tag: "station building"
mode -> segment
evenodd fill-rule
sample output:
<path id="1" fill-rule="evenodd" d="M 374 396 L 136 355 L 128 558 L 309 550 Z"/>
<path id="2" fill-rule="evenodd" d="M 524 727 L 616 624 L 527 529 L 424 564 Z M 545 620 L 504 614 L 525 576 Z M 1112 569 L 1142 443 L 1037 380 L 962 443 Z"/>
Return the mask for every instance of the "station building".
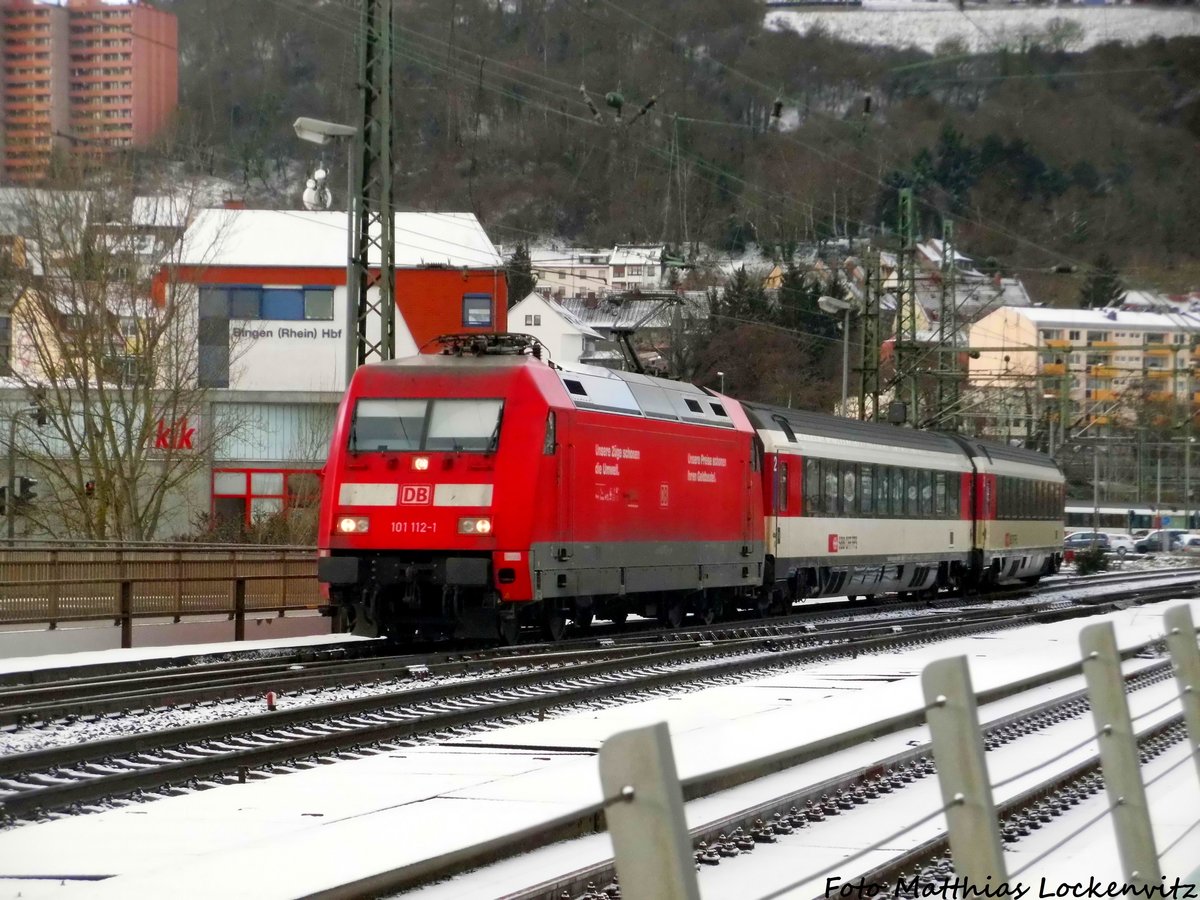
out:
<path id="1" fill-rule="evenodd" d="M 199 390 L 199 402 L 174 415 L 160 413 L 149 440 L 162 456 L 195 453 L 205 456 L 171 492 L 155 536 L 164 539 L 194 534 L 206 528 L 225 535 L 285 510 L 315 511 L 333 418 L 347 383 L 347 346 L 355 331 L 355 311 L 349 310 L 347 286 L 347 221 L 345 212 L 221 209 L 195 210 L 152 257 L 149 304 L 175 303 L 188 312 L 185 344 L 192 344 L 188 376 Z M 507 293 L 504 263 L 474 215 L 457 213 L 396 213 L 395 222 L 396 355 L 435 351 L 439 334 L 503 331 L 507 326 Z M 4 310 L 5 415 L 23 440 L 44 440 L 44 433 L 27 426 L 24 413 L 32 387 L 47 381 L 21 351 L 28 342 L 19 316 Z M 136 304 L 126 304 L 120 319 L 130 318 L 129 343 L 118 348 L 133 366 L 123 376 L 105 372 L 99 377 L 119 387 L 159 376 L 138 374 Z M 88 226 L 107 241 L 138 244 L 138 234 L 116 234 L 116 226 Z M 42 536 L 32 518 L 18 524 L 18 536 Z M 71 310 L 63 310 L 62 327 L 69 327 Z M 64 455 L 63 472 L 76 471 Z"/>
<path id="2" fill-rule="evenodd" d="M 197 289 L 200 387 L 212 388 L 209 419 L 221 437 L 214 443 L 208 484 L 194 486 L 191 494 L 205 498 L 213 522 L 241 520 L 246 525 L 283 509 L 310 506 L 316 502 L 318 474 L 324 463 L 333 416 L 346 385 L 346 345 L 356 326 L 348 306 L 346 281 L 347 229 L 345 213 L 317 211 L 210 209 L 199 212 L 185 232 L 180 250 L 159 276 Z M 443 333 L 504 331 L 507 326 L 507 295 L 503 261 L 473 214 L 403 212 L 395 215 L 396 355 L 402 356 L 431 351 L 433 339 Z"/>

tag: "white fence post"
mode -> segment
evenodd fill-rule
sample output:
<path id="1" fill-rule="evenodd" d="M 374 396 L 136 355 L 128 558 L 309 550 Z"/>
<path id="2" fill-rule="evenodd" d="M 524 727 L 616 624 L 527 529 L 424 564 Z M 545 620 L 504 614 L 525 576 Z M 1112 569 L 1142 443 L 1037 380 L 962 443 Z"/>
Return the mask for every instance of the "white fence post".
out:
<path id="1" fill-rule="evenodd" d="M 613 846 L 622 897 L 626 900 L 700 900 L 694 860 L 685 820 L 682 796 L 666 722 L 615 734 L 604 742 L 599 751 L 600 778 L 606 802 L 605 814 Z"/>
<path id="2" fill-rule="evenodd" d="M 1138 748 L 1130 716 L 1114 629 L 1110 621 L 1086 626 L 1080 633 L 1083 667 L 1096 730 L 1107 796 L 1109 800 L 1123 874 L 1131 883 L 1159 887 L 1160 873 L 1144 786 L 1141 777 Z"/>
<path id="3" fill-rule="evenodd" d="M 1167 635 L 1167 642 L 1182 703 L 1184 719 L 1187 728 L 1192 756 L 1200 776 L 1200 649 L 1197 644 L 1193 620 L 1188 605 L 1167 609 L 1164 619 Z"/>
<path id="4" fill-rule="evenodd" d="M 947 828 L 955 869 L 958 875 L 979 886 L 987 885 L 990 877 L 992 887 L 1008 883 L 993 796 L 987 771 L 976 702 L 965 656 L 931 662 L 922 672 L 922 683 L 937 773 L 946 812 Z"/>

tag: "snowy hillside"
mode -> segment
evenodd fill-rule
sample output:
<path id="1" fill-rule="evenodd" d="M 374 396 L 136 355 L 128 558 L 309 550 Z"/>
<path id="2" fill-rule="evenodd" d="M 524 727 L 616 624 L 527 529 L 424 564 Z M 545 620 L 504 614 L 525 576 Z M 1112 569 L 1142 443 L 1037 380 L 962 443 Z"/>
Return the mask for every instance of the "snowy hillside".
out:
<path id="1" fill-rule="evenodd" d="M 961 12 L 956 4 L 895 0 L 865 0 L 862 8 L 827 10 L 773 10 L 766 16 L 769 27 L 788 28 L 804 33 L 818 23 L 827 34 L 845 41 L 901 47 L 912 46 L 931 52 L 940 44 L 947 41 L 964 42 L 971 50 L 984 51 L 1004 46 L 1019 47 L 1023 37 L 1044 35 L 1054 19 L 1078 23 L 1080 38 L 1065 49 L 1083 50 L 1107 41 L 1139 42 L 1155 34 L 1168 37 L 1200 34 L 1200 15 L 1192 8 L 1155 8 L 1119 6 L 998 7 L 984 8 L 970 4 Z"/>

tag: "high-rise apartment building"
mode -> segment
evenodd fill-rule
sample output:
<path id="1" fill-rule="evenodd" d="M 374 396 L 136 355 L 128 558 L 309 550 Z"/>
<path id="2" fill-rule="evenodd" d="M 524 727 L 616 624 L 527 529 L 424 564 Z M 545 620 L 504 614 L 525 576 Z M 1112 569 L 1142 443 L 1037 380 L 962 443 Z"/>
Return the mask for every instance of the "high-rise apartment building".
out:
<path id="1" fill-rule="evenodd" d="M 113 149 L 144 146 L 166 125 L 178 102 L 177 17 L 139 2 L 112 4 L 94 0 L 70 0 L 62 5 L 34 0 L 0 0 L 0 52 L 4 67 L 0 104 L 3 174 L 6 182 L 28 183 L 43 176 L 54 148 L 82 156 L 101 155 Z"/>

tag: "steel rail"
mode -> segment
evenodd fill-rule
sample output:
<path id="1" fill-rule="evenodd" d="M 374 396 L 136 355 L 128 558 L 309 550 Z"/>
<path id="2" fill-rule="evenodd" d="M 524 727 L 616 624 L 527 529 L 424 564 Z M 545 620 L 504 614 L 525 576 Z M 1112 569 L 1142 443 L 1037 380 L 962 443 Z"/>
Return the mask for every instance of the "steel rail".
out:
<path id="1" fill-rule="evenodd" d="M 507 648 L 469 655 L 437 654 L 423 658 L 411 655 L 382 656 L 385 644 L 372 644 L 380 652 L 360 661 L 282 662 L 267 660 L 210 670 L 174 671 L 131 677 L 108 674 L 91 682 L 72 680 L 25 689 L 0 690 L 0 726 L 88 716 L 243 698 L 256 686 L 276 691 L 309 690 L 352 683 L 365 684 L 406 677 L 425 677 L 429 674 L 478 675 L 526 665 L 575 665 L 582 661 L 624 658 L 697 643 L 736 648 L 740 642 L 772 638 L 787 642 L 837 640 L 952 621 L 977 614 L 991 614 L 997 607 L 981 604 L 965 609 L 959 604 L 953 617 L 941 612 L 888 620 L 892 608 L 884 607 L 882 619 L 859 620 L 856 611 L 850 617 L 814 624 L 804 616 L 746 628 L 737 624 L 698 632 L 662 632 L 627 638 L 624 642 L 587 640 L 578 642 L 578 649 L 569 649 L 560 644 L 541 644 L 536 652 L 511 653 Z M 1053 600 L 1006 608 L 1009 613 L 1029 613 L 1057 601 Z"/>
<path id="2" fill-rule="evenodd" d="M 550 670 L 561 675 L 548 683 L 546 669 L 516 673 L 490 678 L 486 684 L 468 682 L 261 714 L 237 719 L 0 757 L 0 774 L 12 788 L 19 784 L 19 776 L 39 772 L 55 773 L 44 779 L 57 782 L 49 786 L 20 788 L 0 799 L 0 815 L 12 818 L 178 782 L 223 775 L 384 742 L 402 740 L 486 721 L 542 713 L 551 708 L 781 667 L 805 660 L 858 653 L 1024 624 L 1025 618 L 1007 613 L 947 628 L 943 625 L 923 631 L 895 633 L 827 645 L 786 650 L 773 646 L 746 647 L 731 659 L 727 647 L 698 645 L 626 660 L 600 662 Z M 88 780 L 60 783 L 68 767 L 128 756 L 139 757 L 142 768 L 120 773 L 80 773 Z M 269 745 L 209 753 L 203 744 L 267 734 Z M 167 762 L 152 758 L 170 748 L 172 752 L 198 754 L 197 758 Z M 295 736 L 288 731 L 320 727 L 324 734 Z M 386 718 L 382 713 L 398 706 L 403 718 Z M 463 708 L 461 701 L 473 695 L 475 705 Z M 687 665 L 705 659 L 708 665 Z"/>
<path id="3" fill-rule="evenodd" d="M 199 668 L 190 659 L 187 668 L 132 672 L 108 665 L 89 678 L 75 677 L 78 670 L 66 669 L 44 674 L 34 685 L 19 684 L 6 688 L 0 679 L 0 726 L 244 697 L 250 688 L 264 684 L 278 692 L 289 689 L 304 690 L 344 684 L 344 676 L 363 684 L 404 676 L 411 669 L 451 670 L 456 674 L 474 674 L 515 665 L 553 663 L 556 654 L 575 653 L 575 659 L 632 655 L 643 649 L 701 641 L 721 642 L 737 638 L 790 637 L 797 628 L 817 633 L 830 629 L 845 629 L 847 617 L 854 622 L 862 612 L 884 616 L 897 611 L 930 608 L 931 601 L 887 604 L 864 609 L 842 603 L 829 605 L 842 617 L 819 622 L 824 609 L 811 610 L 750 625 L 741 621 L 708 628 L 642 632 L 608 638 L 590 637 L 555 643 L 485 650 L 472 653 L 437 652 L 424 657 L 412 654 L 384 655 L 389 646 L 381 642 L 352 642 L 328 651 L 305 649 L 291 657 L 263 660 L 226 660 Z M 933 608 L 987 607 L 988 600 L 967 602 L 932 601 Z M 934 613 L 902 619 L 902 626 L 911 627 L 945 616 Z M 1163 580 L 1161 575 L 1116 578 L 1122 584 Z M 337 653 L 368 658 L 361 662 L 322 658 Z M 885 620 L 867 620 L 862 627 L 887 625 Z M 1046 594 L 1059 590 L 1058 586 L 1047 586 Z"/>
<path id="4" fill-rule="evenodd" d="M 693 845 L 725 839 L 727 835 L 740 835 L 744 840 L 764 824 L 773 835 L 813 824 L 806 814 L 816 802 L 865 785 L 886 782 L 889 793 L 933 772 L 931 744 L 926 743 L 843 773 L 688 830 Z M 453 876 L 563 840 L 605 830 L 603 811 L 593 805 L 515 834 L 480 845 L 460 849 L 310 896 L 324 900 L 361 896 L 365 885 L 374 893 L 400 891 Z M 791 750 L 747 762 L 713 773 L 684 780 L 681 784 L 685 801 L 700 799 L 811 760 L 827 757 L 877 738 L 925 724 L 924 709 L 917 709 Z M 612 859 L 568 873 L 561 873 L 524 890 L 504 895 L 509 900 L 520 900 L 577 895 L 590 884 L 602 884 L 611 880 L 616 871 Z M 1080 716 L 1087 708 L 1086 691 L 1075 691 L 987 722 L 982 731 L 989 738 L 1015 726 L 1027 728 L 1026 734 L 1045 726 L 1047 718 L 1060 708 Z M 982 692 L 979 697 L 980 706 L 1082 673 L 1080 662 Z M 1133 690 L 1170 677 L 1170 663 L 1160 662 L 1125 676 Z M 1126 660 L 1162 641 L 1155 638 L 1120 652 Z M 1042 785 L 1021 793 L 1003 807 L 1016 806 L 1017 800 L 1050 792 Z M 1177 716 L 1146 731 L 1155 734 L 1181 718 Z M 925 856 L 937 855 L 937 844 L 932 844 Z"/>

